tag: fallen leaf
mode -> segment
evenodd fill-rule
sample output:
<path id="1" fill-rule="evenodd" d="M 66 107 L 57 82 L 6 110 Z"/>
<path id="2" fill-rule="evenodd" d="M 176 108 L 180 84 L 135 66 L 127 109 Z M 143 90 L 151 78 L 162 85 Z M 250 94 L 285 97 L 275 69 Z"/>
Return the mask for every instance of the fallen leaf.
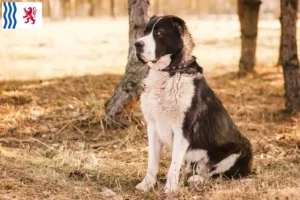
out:
<path id="1" fill-rule="evenodd" d="M 112 190 L 107 188 L 103 188 L 101 194 L 108 199 L 113 200 L 123 200 L 123 197 L 122 197 L 118 195 Z"/>

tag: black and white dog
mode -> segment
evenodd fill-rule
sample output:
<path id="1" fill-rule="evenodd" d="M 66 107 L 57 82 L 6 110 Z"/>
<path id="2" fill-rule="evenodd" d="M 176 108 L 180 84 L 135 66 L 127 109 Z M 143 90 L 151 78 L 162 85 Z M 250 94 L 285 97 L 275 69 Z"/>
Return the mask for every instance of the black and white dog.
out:
<path id="1" fill-rule="evenodd" d="M 137 189 L 146 191 L 155 186 L 158 170 L 159 158 L 162 145 L 169 147 L 172 151 L 172 159 L 167 178 L 167 182 L 165 188 L 166 192 L 176 190 L 178 186 L 180 170 L 184 160 L 186 162 L 188 171 L 193 173 L 187 181 L 202 181 L 214 175 L 223 174 L 229 178 L 245 176 L 251 172 L 252 162 L 252 149 L 249 140 L 241 134 L 239 130 L 223 106 L 221 102 L 208 85 L 202 74 L 202 69 L 197 63 L 191 54 L 194 44 L 191 36 L 183 20 L 175 16 L 165 16 L 161 17 L 153 16 L 150 20 L 145 30 L 143 37 L 137 40 L 135 44 L 137 57 L 144 62 L 147 62 L 150 69 L 147 77 L 144 81 L 145 85 L 144 91 L 141 96 L 141 106 L 147 125 L 149 147 L 148 158 L 148 166 L 147 173 L 143 181 L 136 186 Z"/>

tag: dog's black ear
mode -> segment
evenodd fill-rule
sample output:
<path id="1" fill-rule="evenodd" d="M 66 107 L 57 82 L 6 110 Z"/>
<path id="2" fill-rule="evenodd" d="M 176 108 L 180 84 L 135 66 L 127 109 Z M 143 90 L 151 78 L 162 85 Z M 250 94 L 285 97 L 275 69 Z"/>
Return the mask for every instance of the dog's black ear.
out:
<path id="1" fill-rule="evenodd" d="M 197 57 L 196 59 L 196 56 L 193 55 L 192 58 L 192 60 L 195 60 L 193 62 L 195 63 L 195 67 L 197 71 L 198 72 L 202 74 L 203 74 L 203 69 L 196 61 Z"/>
<path id="2" fill-rule="evenodd" d="M 197 71 L 202 74 L 203 74 L 203 69 L 199 64 L 197 67 Z"/>
<path id="3" fill-rule="evenodd" d="M 186 31 L 186 26 L 184 21 L 180 18 L 175 16 L 171 16 L 171 18 L 173 25 L 181 32 L 179 33 L 184 33 L 185 29 Z"/>
<path id="4" fill-rule="evenodd" d="M 158 18 L 158 16 L 154 15 L 150 17 L 149 21 L 153 20 L 154 19 Z"/>

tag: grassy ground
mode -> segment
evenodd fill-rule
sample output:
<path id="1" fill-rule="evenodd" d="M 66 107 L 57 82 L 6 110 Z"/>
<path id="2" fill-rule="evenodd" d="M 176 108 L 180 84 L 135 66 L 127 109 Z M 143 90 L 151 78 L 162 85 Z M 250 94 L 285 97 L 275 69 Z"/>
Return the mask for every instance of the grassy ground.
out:
<path id="1" fill-rule="evenodd" d="M 5 41 L 7 52 L 0 50 L 2 79 L 0 88 L 0 199 L 142 199 L 163 199 L 167 197 L 162 191 L 170 159 L 169 152 L 164 149 L 160 163 L 159 184 L 154 191 L 143 193 L 134 190 L 134 186 L 144 177 L 147 163 L 147 139 L 144 122 L 139 107 L 135 108 L 133 121 L 127 129 L 106 130 L 102 122 L 105 100 L 109 98 L 121 76 L 110 74 L 98 74 L 102 72 L 109 72 L 111 63 L 109 59 L 115 56 L 126 62 L 126 53 L 114 52 L 114 46 L 107 48 L 109 58 L 101 57 L 97 59 L 98 54 L 91 51 L 106 48 L 98 44 L 96 38 L 97 33 L 75 34 L 79 37 L 75 41 L 82 41 L 83 48 L 77 48 L 70 42 L 70 47 L 63 43 L 59 44 L 65 48 L 57 46 L 48 47 L 47 38 L 51 41 L 60 41 L 59 36 L 71 40 L 76 22 L 70 25 L 65 27 L 61 24 L 48 24 L 48 30 L 55 27 L 61 34 L 54 35 L 46 31 L 38 34 L 27 32 L 29 40 L 19 41 L 21 47 L 28 50 L 22 54 L 18 51 L 15 40 Z M 231 30 L 226 29 L 226 23 L 201 21 L 201 25 L 206 25 L 206 30 L 225 30 L 208 35 L 194 34 L 197 46 L 195 54 L 204 68 L 208 82 L 218 95 L 239 127 L 247 137 L 251 139 L 254 149 L 254 165 L 253 174 L 247 178 L 239 180 L 209 180 L 205 184 L 194 187 L 182 186 L 178 193 L 169 195 L 169 199 L 225 199 L 300 199 L 300 116 L 291 116 L 284 112 L 284 99 L 282 70 L 273 66 L 276 61 L 278 47 L 276 42 L 279 31 L 274 26 L 275 22 L 264 22 L 260 30 L 257 73 L 239 80 L 233 71 L 237 70 L 237 63 L 239 48 L 238 34 L 235 23 L 227 22 L 229 27 L 233 24 Z M 18 38 L 19 32 L 1 32 L 0 34 Z M 113 197 L 109 198 L 107 187 L 117 194 Z M 110 70 L 115 73 L 124 70 L 116 67 Z M 198 26 L 195 20 L 190 20 L 191 27 Z M 100 63 L 105 63 L 109 67 L 102 69 Z M 119 47 L 126 49 L 126 42 Z M 37 47 L 41 41 L 47 44 Z M 34 55 L 38 51 L 43 58 Z M 84 24 L 96 25 L 95 21 Z M 21 68 L 21 62 L 28 68 Z M 52 54 L 47 53 L 50 47 Z M 199 32 L 204 30 L 199 26 Z M 124 38 L 127 32 L 122 32 Z M 54 63 L 56 68 L 50 68 Z M 31 58 L 25 57 L 32 54 Z M 88 65 L 79 66 L 84 63 Z M 105 37 L 98 32 L 101 37 Z M 66 37 L 70 33 L 70 38 Z"/>

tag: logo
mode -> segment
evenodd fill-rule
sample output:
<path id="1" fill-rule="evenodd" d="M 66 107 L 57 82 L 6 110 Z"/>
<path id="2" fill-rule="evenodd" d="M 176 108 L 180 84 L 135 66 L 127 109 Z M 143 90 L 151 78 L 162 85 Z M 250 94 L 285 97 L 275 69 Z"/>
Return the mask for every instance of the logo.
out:
<path id="1" fill-rule="evenodd" d="M 8 28 L 8 29 L 12 28 L 15 29 L 17 22 L 15 15 L 16 17 L 16 10 L 17 12 L 16 3 L 14 2 L 3 2 L 2 5 L 2 9 L 3 23 L 4 21 L 3 27 L 4 29 Z"/>
<path id="2" fill-rule="evenodd" d="M 36 15 L 36 7 L 29 7 L 27 11 L 26 8 L 24 8 L 25 16 L 22 17 L 27 19 L 25 22 L 26 24 L 29 23 L 29 19 L 30 20 L 32 21 L 32 25 L 33 23 L 34 25 L 36 20 L 34 19 Z"/>
<path id="3" fill-rule="evenodd" d="M 40 2 L 2 2 L 2 28 L 5 29 L 11 29 L 30 28 L 42 28 L 42 3 Z"/>

